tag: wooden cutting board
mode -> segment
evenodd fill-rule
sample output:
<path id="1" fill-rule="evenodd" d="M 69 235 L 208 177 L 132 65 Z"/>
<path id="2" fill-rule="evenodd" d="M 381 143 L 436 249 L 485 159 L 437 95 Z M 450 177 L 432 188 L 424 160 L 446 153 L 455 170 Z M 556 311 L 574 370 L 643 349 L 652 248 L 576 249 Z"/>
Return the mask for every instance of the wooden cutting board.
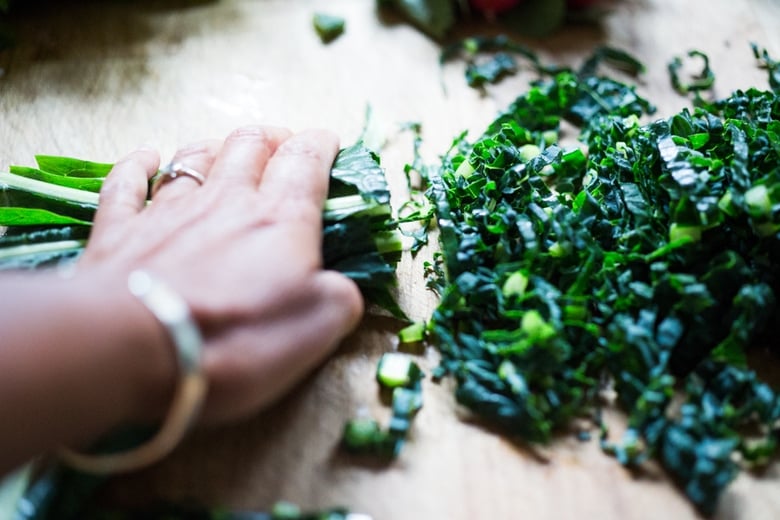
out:
<path id="1" fill-rule="evenodd" d="M 375 125 L 388 140 L 382 156 L 397 201 L 405 196 L 402 166 L 411 159 L 411 136 L 395 131 L 401 122 L 422 122 L 425 155 L 433 161 L 463 129 L 476 134 L 523 89 L 531 74 L 524 73 L 480 94 L 464 85 L 462 63 L 438 67 L 438 45 L 404 23 L 379 19 L 373 0 L 222 0 L 197 4 L 163 1 L 95 2 L 83 6 L 67 4 L 33 14 L 22 23 L 17 47 L 0 54 L 0 167 L 32 163 L 34 153 L 70 155 L 109 162 L 140 144 L 154 144 L 168 159 L 179 145 L 205 137 L 221 137 L 234 127 L 249 123 L 281 124 L 297 130 L 314 126 L 335 129 L 347 145 L 360 135 L 367 106 L 373 108 Z M 453 402 L 451 383 L 424 383 L 425 406 L 399 459 L 386 466 L 365 465 L 340 454 L 336 448 L 344 421 L 362 409 L 385 421 L 389 411 L 380 404 L 373 376 L 378 355 L 395 347 L 398 322 L 370 315 L 339 352 L 285 401 L 246 422 L 197 433 L 166 461 L 153 469 L 112 482 L 110 500 L 132 504 L 158 498 L 189 499 L 233 508 L 264 509 L 282 498 L 312 509 L 341 505 L 379 520 L 404 519 L 676 519 L 697 518 L 693 509 L 659 469 L 651 467 L 641 475 L 629 473 L 599 450 L 597 441 L 581 442 L 567 435 L 545 449 L 532 449 L 504 438 L 470 420 Z M 670 90 L 666 63 L 693 48 L 708 53 L 717 78 L 716 94 L 726 96 L 732 89 L 766 85 L 766 73 L 756 68 L 748 43 L 754 41 L 780 56 L 780 4 L 775 0 L 619 0 L 600 27 L 570 27 L 544 40 L 524 40 L 550 62 L 575 63 L 601 43 L 629 50 L 649 67 L 638 88 L 658 106 L 661 118 L 688 103 Z M 717 519 L 780 519 L 780 474 L 775 466 L 760 477 L 741 475 L 722 498 Z M 422 263 L 430 252 L 414 260 L 404 257 L 399 272 L 399 300 L 412 318 L 425 319 L 436 302 L 424 286 Z M 315 10 L 346 17 L 346 33 L 330 45 L 321 45 L 310 23 Z M 437 364 L 436 351 L 427 350 L 419 361 L 428 372 Z M 497 30 L 489 24 L 476 28 L 481 32 Z M 619 426 L 619 414 L 609 419 Z"/>

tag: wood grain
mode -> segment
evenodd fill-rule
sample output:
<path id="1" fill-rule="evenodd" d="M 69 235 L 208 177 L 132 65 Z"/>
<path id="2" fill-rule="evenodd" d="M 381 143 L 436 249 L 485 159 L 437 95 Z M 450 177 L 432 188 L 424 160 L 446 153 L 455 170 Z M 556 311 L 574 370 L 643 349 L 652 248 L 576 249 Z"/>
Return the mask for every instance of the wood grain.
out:
<path id="1" fill-rule="evenodd" d="M 481 94 L 465 86 L 460 63 L 438 68 L 438 46 L 410 26 L 379 18 L 373 0 L 223 0 L 190 6 L 171 1 L 68 3 L 67 8 L 34 12 L 21 22 L 21 40 L 13 50 L 0 55 L 0 166 L 32 163 L 34 153 L 61 154 L 112 162 L 142 142 L 159 146 L 165 160 L 181 145 L 198 139 L 224 136 L 231 128 L 248 123 L 279 124 L 293 128 L 326 127 L 336 130 L 347 145 L 360 134 L 369 104 L 388 141 L 382 157 L 397 201 L 406 195 L 402 167 L 411 157 L 411 136 L 397 133 L 398 124 L 412 120 L 423 124 L 425 155 L 433 161 L 462 129 L 478 132 L 525 87 L 527 72 Z M 633 475 L 601 453 L 596 441 L 582 443 L 567 435 L 543 450 L 520 445 L 476 424 L 453 403 L 451 383 L 425 383 L 425 404 L 401 457 L 386 467 L 368 466 L 339 454 L 336 447 L 344 420 L 362 410 L 386 420 L 388 411 L 379 401 L 373 375 L 377 356 L 396 347 L 397 322 L 370 316 L 339 353 L 282 403 L 244 423 L 197 433 L 168 460 L 151 470 L 113 481 L 109 497 L 118 503 L 137 503 L 161 498 L 188 499 L 236 508 L 262 509 L 282 498 L 314 509 L 341 504 L 379 520 L 402 519 L 686 519 L 698 516 L 658 467 Z M 780 4 L 771 0 L 627 0 L 619 2 L 599 27 L 570 27 L 545 40 L 526 40 L 547 60 L 574 64 L 597 45 L 607 43 L 631 51 L 649 66 L 639 90 L 657 104 L 659 118 L 688 104 L 671 91 L 665 66 L 671 58 L 694 48 L 708 53 L 717 76 L 717 95 L 724 96 L 734 89 L 766 84 L 766 72 L 756 69 L 748 43 L 754 41 L 780 56 Z M 741 475 L 722 499 L 716 518 L 761 520 L 780 517 L 779 470 L 775 467 L 759 477 Z M 424 288 L 422 260 L 404 257 L 399 274 L 399 300 L 413 318 L 426 318 L 436 301 Z M 322 45 L 310 25 L 315 10 L 346 17 L 347 33 L 328 46 Z M 437 354 L 429 349 L 420 361 L 428 371 L 436 365 Z M 470 29 L 495 32 L 496 27 L 481 25 Z M 618 427 L 622 422 L 617 414 L 609 420 Z"/>

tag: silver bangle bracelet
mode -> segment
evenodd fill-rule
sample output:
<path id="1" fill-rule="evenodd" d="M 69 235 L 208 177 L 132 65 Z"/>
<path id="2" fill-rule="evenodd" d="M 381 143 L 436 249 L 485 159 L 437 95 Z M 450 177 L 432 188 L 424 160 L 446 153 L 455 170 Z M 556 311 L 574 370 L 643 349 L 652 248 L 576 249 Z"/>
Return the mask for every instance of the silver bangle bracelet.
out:
<path id="1" fill-rule="evenodd" d="M 207 380 L 202 371 L 201 358 L 203 339 L 186 302 L 182 297 L 145 271 L 137 269 L 128 276 L 128 287 L 131 293 L 136 296 L 165 328 L 175 345 L 180 376 L 177 388 L 170 408 L 161 427 L 149 441 L 128 451 L 96 455 L 79 453 L 66 448 L 60 449 L 59 456 L 65 464 L 84 472 L 102 475 L 134 471 L 155 463 L 169 454 L 179 443 L 197 418 L 207 392 Z"/>

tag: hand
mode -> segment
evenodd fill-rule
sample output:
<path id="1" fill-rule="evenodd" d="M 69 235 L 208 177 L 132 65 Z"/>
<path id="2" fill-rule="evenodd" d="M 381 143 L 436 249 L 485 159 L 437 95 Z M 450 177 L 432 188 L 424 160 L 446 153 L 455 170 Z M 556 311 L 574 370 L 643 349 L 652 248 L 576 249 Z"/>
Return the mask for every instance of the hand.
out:
<path id="1" fill-rule="evenodd" d="M 207 177 L 202 186 L 189 177 L 179 177 L 162 185 L 149 206 L 145 206 L 148 179 L 159 169 L 159 155 L 153 150 L 137 150 L 118 162 L 104 183 L 90 241 L 78 267 L 78 275 L 125 280 L 133 269 L 144 268 L 178 292 L 188 303 L 206 341 L 204 364 L 210 387 L 204 414 L 206 420 L 231 420 L 253 412 L 281 396 L 322 361 L 357 324 L 362 313 L 362 300 L 356 284 L 338 273 L 321 270 L 321 214 L 328 187 L 330 167 L 339 148 L 336 136 L 324 131 L 308 131 L 295 135 L 284 129 L 265 127 L 238 128 L 223 142 L 204 142 L 180 149 L 173 158 Z M 161 371 L 161 396 L 170 394 L 177 378 L 172 355 L 170 364 Z M 160 414 L 167 402 L 162 396 Z"/>

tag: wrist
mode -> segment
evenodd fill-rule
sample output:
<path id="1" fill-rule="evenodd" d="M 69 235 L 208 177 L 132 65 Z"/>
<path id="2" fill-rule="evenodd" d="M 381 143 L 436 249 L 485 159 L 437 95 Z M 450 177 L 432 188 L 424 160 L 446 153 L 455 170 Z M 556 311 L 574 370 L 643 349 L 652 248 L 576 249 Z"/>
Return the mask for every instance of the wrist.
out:
<path id="1" fill-rule="evenodd" d="M 165 330 L 175 349 L 176 365 L 179 371 L 175 392 L 164 418 L 154 436 L 140 445 L 124 452 L 99 454 L 87 454 L 61 447 L 59 454 L 62 460 L 69 465 L 87 473 L 108 474 L 137 470 L 156 462 L 170 453 L 182 439 L 198 415 L 207 390 L 207 382 L 201 370 L 202 337 L 191 315 L 188 304 L 162 281 L 144 270 L 132 271 L 127 280 L 127 289 L 145 308 Z M 144 388 L 144 382 L 151 372 L 141 369 L 142 378 L 127 378 L 130 385 L 141 383 L 140 388 Z M 116 343 L 130 345 L 144 338 L 145 334 L 134 336 L 130 334 L 126 343 L 123 338 Z M 142 398 L 138 412 L 142 416 L 146 415 L 148 401 Z M 130 358 L 137 358 L 135 349 L 124 351 Z M 152 360 L 145 360 L 137 366 L 148 366 Z M 136 374 L 133 365 L 129 365 L 128 374 Z M 141 395 L 134 392 L 130 391 L 127 395 Z M 135 406 L 130 405 L 127 409 L 134 410 Z"/>
<path id="2" fill-rule="evenodd" d="M 0 436 L 6 451 L 0 453 L 0 472 L 57 446 L 83 447 L 122 424 L 145 422 L 155 424 L 161 420 L 171 401 L 178 374 L 175 355 L 164 329 L 148 311 L 128 290 L 126 278 L 95 269 L 83 269 L 74 278 L 64 279 L 49 271 L 30 273 L 8 273 L 0 277 L 0 329 L 2 333 L 0 365 L 12 368 L 0 381 L 0 417 L 14 428 L 6 428 Z"/>
<path id="3" fill-rule="evenodd" d="M 99 335 L 108 341 L 113 358 L 109 368 L 114 375 L 117 387 L 117 415 L 112 426 L 118 426 L 124 423 L 153 423 L 161 420 L 171 401 L 178 376 L 175 348 L 165 328 L 137 297 L 130 292 L 126 276 L 96 271 L 85 271 L 71 280 L 75 291 L 80 291 L 91 310 L 87 314 L 100 330 Z"/>

